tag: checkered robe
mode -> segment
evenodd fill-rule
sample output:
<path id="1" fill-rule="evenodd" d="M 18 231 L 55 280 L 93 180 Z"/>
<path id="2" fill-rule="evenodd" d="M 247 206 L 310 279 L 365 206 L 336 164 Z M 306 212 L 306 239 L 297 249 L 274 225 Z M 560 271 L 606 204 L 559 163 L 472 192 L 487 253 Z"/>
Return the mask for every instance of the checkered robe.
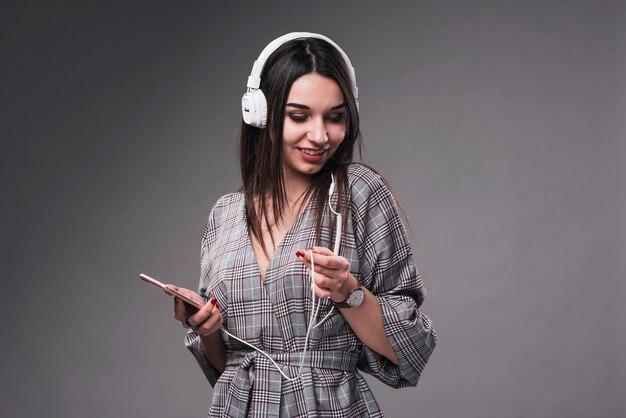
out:
<path id="1" fill-rule="evenodd" d="M 266 357 L 224 334 L 227 354 L 227 368 L 220 375 L 204 356 L 198 334 L 188 331 L 185 342 L 214 388 L 209 417 L 384 417 L 360 371 L 371 374 L 392 387 L 415 386 L 437 340 L 430 319 L 418 310 L 425 294 L 394 199 L 380 177 L 362 165 L 352 164 L 348 169 L 351 203 L 347 227 L 343 234 L 340 253 L 350 262 L 350 272 L 376 296 L 381 307 L 385 333 L 399 360 L 398 366 L 362 344 L 337 308 L 323 324 L 312 330 L 301 378 L 291 381 L 285 380 Z M 211 212 L 202 242 L 199 292 L 204 298 L 216 297 L 223 317 L 223 327 L 238 337 L 269 353 L 289 377 L 297 375 L 311 311 L 311 280 L 306 268 L 296 257 L 295 253 L 319 244 L 315 239 L 313 200 L 305 209 L 276 248 L 267 268 L 265 280 L 261 281 L 246 223 L 243 193 L 231 193 L 220 198 Z M 330 228 L 324 226 L 320 244 L 329 247 L 332 240 Z M 331 308 L 330 301 L 322 299 L 318 322 Z M 335 217 L 326 209 L 325 225 L 332 225 Z"/>

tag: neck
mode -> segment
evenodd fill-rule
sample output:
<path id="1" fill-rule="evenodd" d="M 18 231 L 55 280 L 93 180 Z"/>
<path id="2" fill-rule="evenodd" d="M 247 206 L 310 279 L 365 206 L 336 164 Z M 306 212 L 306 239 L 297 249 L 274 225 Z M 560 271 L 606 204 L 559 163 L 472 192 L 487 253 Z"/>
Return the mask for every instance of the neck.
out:
<path id="1" fill-rule="evenodd" d="M 288 203 L 290 206 L 294 204 L 301 199 L 310 185 L 311 184 L 311 180 L 310 176 L 287 174 L 289 173 L 283 173 L 283 178 L 286 195 Z"/>

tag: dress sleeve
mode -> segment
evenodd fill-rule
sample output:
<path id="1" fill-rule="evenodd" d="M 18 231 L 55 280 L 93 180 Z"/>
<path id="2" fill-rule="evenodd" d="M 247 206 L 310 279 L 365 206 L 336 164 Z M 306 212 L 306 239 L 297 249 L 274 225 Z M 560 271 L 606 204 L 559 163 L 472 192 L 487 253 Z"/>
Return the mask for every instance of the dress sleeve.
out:
<path id="1" fill-rule="evenodd" d="M 201 273 L 198 293 L 206 299 L 207 277 L 211 262 L 210 249 L 211 245 L 215 238 L 216 234 L 216 225 L 218 224 L 215 220 L 216 205 L 210 213 L 208 221 L 203 234 L 201 245 Z M 199 335 L 192 330 L 188 330 L 185 339 L 185 345 L 193 355 L 207 378 L 211 386 L 214 386 L 221 374 L 213 366 L 209 361 L 204 353 Z"/>
<path id="2" fill-rule="evenodd" d="M 376 297 L 381 307 L 385 334 L 399 361 L 398 365 L 365 346 L 358 366 L 361 370 L 376 377 L 384 383 L 395 388 L 417 385 L 420 376 L 437 342 L 437 336 L 429 318 L 419 310 L 425 295 L 423 284 L 415 265 L 409 242 L 393 196 L 381 177 L 370 172 L 369 175 L 360 177 L 351 187 L 353 227 L 359 260 L 359 279 Z"/>

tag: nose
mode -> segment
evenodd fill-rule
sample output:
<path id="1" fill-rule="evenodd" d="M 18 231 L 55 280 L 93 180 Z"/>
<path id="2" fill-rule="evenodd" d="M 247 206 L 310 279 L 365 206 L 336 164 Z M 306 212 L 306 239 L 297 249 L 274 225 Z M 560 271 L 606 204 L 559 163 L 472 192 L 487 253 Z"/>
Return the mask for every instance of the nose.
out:
<path id="1" fill-rule="evenodd" d="M 308 129 L 307 137 L 311 142 L 320 147 L 324 146 L 328 141 L 328 137 L 325 124 L 323 118 L 315 118 L 311 120 L 311 125 L 309 131 Z"/>

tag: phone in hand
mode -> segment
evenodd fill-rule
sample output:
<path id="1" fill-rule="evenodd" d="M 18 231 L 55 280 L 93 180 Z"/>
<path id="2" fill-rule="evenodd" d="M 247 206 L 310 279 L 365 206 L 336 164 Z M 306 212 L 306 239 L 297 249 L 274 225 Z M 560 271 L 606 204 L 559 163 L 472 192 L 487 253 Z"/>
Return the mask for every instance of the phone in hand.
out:
<path id="1" fill-rule="evenodd" d="M 198 309 L 202 309 L 203 305 L 172 288 L 164 284 L 159 281 L 148 276 L 143 273 L 139 275 L 139 278 L 146 282 L 154 285 L 160 288 L 170 295 L 179 298 L 189 305 Z"/>

